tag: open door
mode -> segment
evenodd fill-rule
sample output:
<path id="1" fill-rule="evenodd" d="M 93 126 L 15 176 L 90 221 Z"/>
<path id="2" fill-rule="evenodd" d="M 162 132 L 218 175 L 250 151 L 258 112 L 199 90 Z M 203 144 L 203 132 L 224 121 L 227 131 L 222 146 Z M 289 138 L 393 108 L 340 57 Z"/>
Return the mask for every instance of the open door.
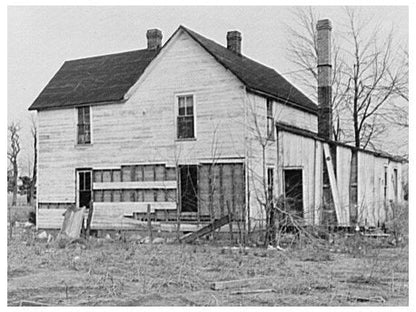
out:
<path id="1" fill-rule="evenodd" d="M 180 173 L 180 184 L 181 212 L 188 212 L 197 213 L 198 211 L 198 166 L 194 165 L 182 165 L 179 167 Z"/>
<path id="2" fill-rule="evenodd" d="M 302 169 L 284 169 L 284 179 L 285 199 L 286 207 L 284 208 L 294 216 L 298 218 L 304 218 L 303 211 L 303 188 Z"/>
<path id="3" fill-rule="evenodd" d="M 83 170 L 77 170 L 77 190 L 78 194 L 77 199 L 77 207 L 83 207 L 90 208 L 90 206 L 92 195 L 92 172 L 91 170 L 87 170 L 81 169 Z"/>

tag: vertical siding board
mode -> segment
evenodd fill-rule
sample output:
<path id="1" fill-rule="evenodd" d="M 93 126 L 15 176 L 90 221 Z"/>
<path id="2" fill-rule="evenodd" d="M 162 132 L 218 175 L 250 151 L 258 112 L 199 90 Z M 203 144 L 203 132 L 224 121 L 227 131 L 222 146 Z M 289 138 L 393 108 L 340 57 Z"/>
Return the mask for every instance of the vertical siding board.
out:
<path id="1" fill-rule="evenodd" d="M 337 182 L 341 209 L 345 225 L 350 225 L 350 218 L 349 207 L 350 205 L 349 200 L 350 196 L 349 192 L 350 188 L 351 162 L 352 153 L 351 149 L 339 146 L 336 146 L 336 162 Z"/>

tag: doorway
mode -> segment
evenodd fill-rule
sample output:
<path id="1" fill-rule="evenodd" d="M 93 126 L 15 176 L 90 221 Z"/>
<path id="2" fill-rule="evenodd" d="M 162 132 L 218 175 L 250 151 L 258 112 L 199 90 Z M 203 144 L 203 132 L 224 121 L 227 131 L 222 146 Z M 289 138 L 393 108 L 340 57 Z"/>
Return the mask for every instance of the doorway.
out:
<path id="1" fill-rule="evenodd" d="M 302 169 L 284 169 L 284 180 L 285 202 L 285 209 L 289 212 L 294 216 L 298 218 L 304 218 L 303 209 L 303 186 Z"/>
<path id="2" fill-rule="evenodd" d="M 198 166 L 194 165 L 179 165 L 180 177 L 180 190 L 181 208 L 181 212 L 189 212 L 198 213 Z"/>
<path id="3" fill-rule="evenodd" d="M 77 170 L 77 176 L 78 182 L 77 180 L 78 196 L 78 207 L 83 207 L 90 208 L 90 206 L 92 195 L 92 182 L 91 180 L 92 174 L 91 170 L 87 170 L 81 169 L 83 170 Z"/>

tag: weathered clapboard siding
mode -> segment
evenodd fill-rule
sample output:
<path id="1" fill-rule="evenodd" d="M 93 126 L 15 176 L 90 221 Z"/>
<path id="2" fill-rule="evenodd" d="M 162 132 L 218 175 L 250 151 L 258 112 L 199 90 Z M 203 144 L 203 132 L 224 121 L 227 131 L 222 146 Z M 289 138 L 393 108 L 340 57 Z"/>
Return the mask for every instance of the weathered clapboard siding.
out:
<path id="1" fill-rule="evenodd" d="M 36 219 L 38 228 L 47 229 L 59 229 L 61 228 L 63 223 L 65 210 L 63 209 L 38 209 L 37 220 Z"/>
<path id="2" fill-rule="evenodd" d="M 122 104 L 97 105 L 91 107 L 92 133 L 92 144 L 87 146 L 76 146 L 76 110 L 72 108 L 55 110 L 39 111 L 39 172 L 38 187 L 39 201 L 74 201 L 76 195 L 75 168 L 120 167 L 121 164 L 155 162 L 163 163 L 169 166 L 174 166 L 178 163 L 198 163 L 198 159 L 210 157 L 240 157 L 244 156 L 243 115 L 243 90 L 239 81 L 210 55 L 184 33 L 179 33 L 177 38 L 171 41 L 164 51 L 163 58 L 155 59 L 155 65 L 128 100 Z M 177 141 L 175 123 L 176 110 L 175 94 L 193 94 L 195 98 L 196 132 L 196 140 L 184 141 Z M 214 147 L 217 155 L 211 155 Z"/>

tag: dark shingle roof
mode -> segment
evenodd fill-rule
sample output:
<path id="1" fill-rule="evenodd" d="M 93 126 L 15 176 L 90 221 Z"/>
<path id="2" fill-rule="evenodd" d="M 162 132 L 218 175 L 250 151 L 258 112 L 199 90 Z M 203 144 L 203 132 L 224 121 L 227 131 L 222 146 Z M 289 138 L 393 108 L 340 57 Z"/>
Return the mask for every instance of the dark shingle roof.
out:
<path id="1" fill-rule="evenodd" d="M 317 105 L 273 69 L 252 60 L 244 56 L 236 54 L 225 47 L 194 32 L 182 26 L 183 29 L 225 67 L 237 76 L 248 88 L 266 93 L 276 97 L 289 104 L 294 104 L 299 107 L 313 112 L 317 112 Z"/>
<path id="2" fill-rule="evenodd" d="M 137 81 L 150 62 L 157 56 L 157 50 L 140 50 L 68 61 L 64 63 L 59 70 L 39 95 L 28 110 L 35 110 L 62 107 L 68 107 L 86 104 L 121 101 L 127 92 Z M 274 70 L 244 56 L 238 55 L 219 44 L 200 35 L 180 25 L 175 33 L 181 29 L 185 31 L 221 64 L 229 70 L 251 90 L 265 93 L 287 103 L 312 112 L 317 112 L 317 105 Z"/>
<path id="3" fill-rule="evenodd" d="M 63 65 L 39 95 L 29 109 L 30 110 L 46 109 L 56 107 L 68 107 L 90 103 L 94 103 L 118 101 L 122 100 L 125 94 L 139 78 L 150 62 L 154 59 L 157 54 L 156 50 L 148 50 L 146 49 L 114 54 L 67 61 Z"/>

